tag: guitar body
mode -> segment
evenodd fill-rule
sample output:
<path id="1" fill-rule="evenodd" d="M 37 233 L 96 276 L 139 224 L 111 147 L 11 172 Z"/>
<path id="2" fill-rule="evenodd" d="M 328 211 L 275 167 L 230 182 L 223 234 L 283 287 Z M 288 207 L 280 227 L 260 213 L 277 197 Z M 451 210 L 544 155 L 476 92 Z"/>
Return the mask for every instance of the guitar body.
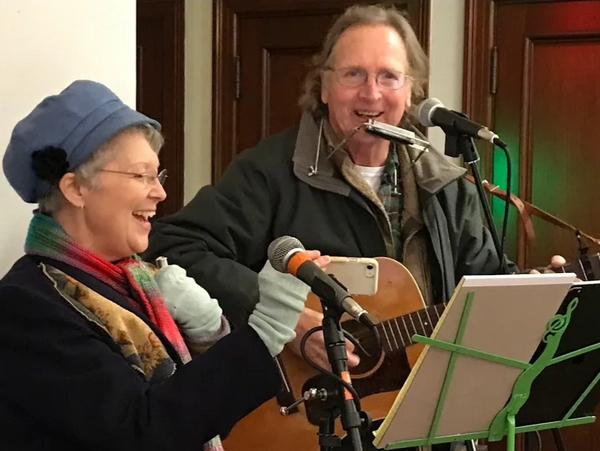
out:
<path id="1" fill-rule="evenodd" d="M 318 451 L 318 426 L 310 423 L 307 416 L 318 417 L 320 401 L 312 401 L 307 408 L 302 403 L 297 411 L 286 416 L 281 415 L 279 402 L 274 398 L 264 404 L 237 424 L 223 443 L 226 451 L 245 451 L 250 450 L 273 451 Z M 394 346 L 399 340 L 399 335 L 394 336 L 381 333 L 381 341 L 399 350 L 378 356 L 373 352 L 371 357 L 359 354 L 362 360 L 359 366 L 351 370 L 353 385 L 361 399 L 362 407 L 374 420 L 384 418 L 395 400 L 399 390 L 409 374 L 411 366 L 415 363 L 422 349 L 422 344 L 405 347 Z M 423 309 L 424 303 L 418 287 L 410 272 L 401 264 L 389 258 L 378 258 L 379 264 L 378 292 L 372 296 L 355 296 L 356 301 L 368 312 L 375 322 L 392 319 Z M 305 390 L 314 386 L 306 381 L 319 374 L 299 356 L 286 347 L 280 356 L 294 399 L 300 398 Z M 369 353 L 376 350 L 373 334 L 353 320 L 343 321 L 343 327 L 357 337 L 364 336 L 359 341 Z M 321 312 L 320 300 L 311 294 L 307 300 L 306 307 Z M 339 418 L 336 422 L 336 434 L 344 437 Z"/>

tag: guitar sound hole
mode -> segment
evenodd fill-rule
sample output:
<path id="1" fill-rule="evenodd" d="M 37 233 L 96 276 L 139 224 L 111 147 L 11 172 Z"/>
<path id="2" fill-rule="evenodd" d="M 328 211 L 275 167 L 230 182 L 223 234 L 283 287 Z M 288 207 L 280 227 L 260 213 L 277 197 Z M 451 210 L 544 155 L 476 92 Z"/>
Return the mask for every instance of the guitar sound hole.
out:
<path id="1" fill-rule="evenodd" d="M 353 385 L 361 398 L 369 395 L 397 390 L 401 388 L 410 372 L 410 367 L 404 349 L 384 354 L 382 357 L 375 335 L 367 328 L 358 322 L 351 320 L 343 323 L 343 328 L 354 336 L 370 355 L 363 354 L 360 350 L 355 350 L 361 360 L 358 366 L 350 369 Z"/>
<path id="2" fill-rule="evenodd" d="M 343 328 L 353 336 L 358 341 L 368 354 L 363 353 L 359 348 L 355 348 L 355 352 L 360 358 L 360 363 L 357 367 L 351 368 L 351 374 L 356 375 L 364 374 L 369 372 L 375 368 L 381 358 L 381 354 L 375 334 L 365 326 L 353 320 L 343 322 Z"/>

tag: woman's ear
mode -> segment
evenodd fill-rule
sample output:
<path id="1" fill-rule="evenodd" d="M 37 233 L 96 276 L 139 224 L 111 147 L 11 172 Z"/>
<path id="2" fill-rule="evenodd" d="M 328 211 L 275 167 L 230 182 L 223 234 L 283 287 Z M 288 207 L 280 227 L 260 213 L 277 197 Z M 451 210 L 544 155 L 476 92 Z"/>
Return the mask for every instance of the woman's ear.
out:
<path id="1" fill-rule="evenodd" d="M 63 176 L 59 182 L 58 186 L 66 200 L 74 206 L 78 208 L 83 208 L 85 203 L 84 195 L 85 189 L 76 179 L 74 172 L 68 172 Z"/>

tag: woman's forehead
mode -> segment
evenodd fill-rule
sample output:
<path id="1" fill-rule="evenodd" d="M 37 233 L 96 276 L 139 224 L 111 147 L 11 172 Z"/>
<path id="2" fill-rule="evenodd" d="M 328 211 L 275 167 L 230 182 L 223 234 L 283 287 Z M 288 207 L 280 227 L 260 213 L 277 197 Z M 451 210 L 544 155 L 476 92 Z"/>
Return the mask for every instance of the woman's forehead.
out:
<path id="1" fill-rule="evenodd" d="M 158 156 L 142 132 L 138 131 L 130 131 L 122 134 L 116 137 L 113 143 L 114 149 L 109 162 L 127 165 L 136 165 L 157 166 L 159 161 Z"/>

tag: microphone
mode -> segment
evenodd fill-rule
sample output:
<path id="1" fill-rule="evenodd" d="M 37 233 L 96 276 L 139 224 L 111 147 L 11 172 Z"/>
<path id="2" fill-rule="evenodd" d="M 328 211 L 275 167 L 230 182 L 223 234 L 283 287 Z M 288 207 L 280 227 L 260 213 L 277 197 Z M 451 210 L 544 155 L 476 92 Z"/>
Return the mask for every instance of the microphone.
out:
<path id="1" fill-rule="evenodd" d="M 269 261 L 274 269 L 280 272 L 292 274 L 310 287 L 312 292 L 326 302 L 344 311 L 366 326 L 371 328 L 375 326 L 368 314 L 357 302 L 353 300 L 349 293 L 327 274 L 306 255 L 304 246 L 297 238 L 289 236 L 281 236 L 273 241 L 269 246 L 267 252 Z"/>
<path id="2" fill-rule="evenodd" d="M 447 134 L 454 135 L 465 135 L 470 137 L 479 138 L 493 143 L 502 147 L 506 145 L 497 135 L 486 127 L 471 121 L 463 114 L 452 110 L 446 109 L 441 101 L 435 98 L 426 99 L 420 103 L 417 109 L 417 115 L 421 124 L 426 127 L 440 126 Z"/>
<path id="3" fill-rule="evenodd" d="M 429 143 L 428 142 L 417 137 L 415 133 L 408 130 L 371 119 L 370 119 L 362 125 L 367 132 L 374 135 L 388 140 L 405 144 L 418 149 L 419 150 L 428 150 Z"/>

